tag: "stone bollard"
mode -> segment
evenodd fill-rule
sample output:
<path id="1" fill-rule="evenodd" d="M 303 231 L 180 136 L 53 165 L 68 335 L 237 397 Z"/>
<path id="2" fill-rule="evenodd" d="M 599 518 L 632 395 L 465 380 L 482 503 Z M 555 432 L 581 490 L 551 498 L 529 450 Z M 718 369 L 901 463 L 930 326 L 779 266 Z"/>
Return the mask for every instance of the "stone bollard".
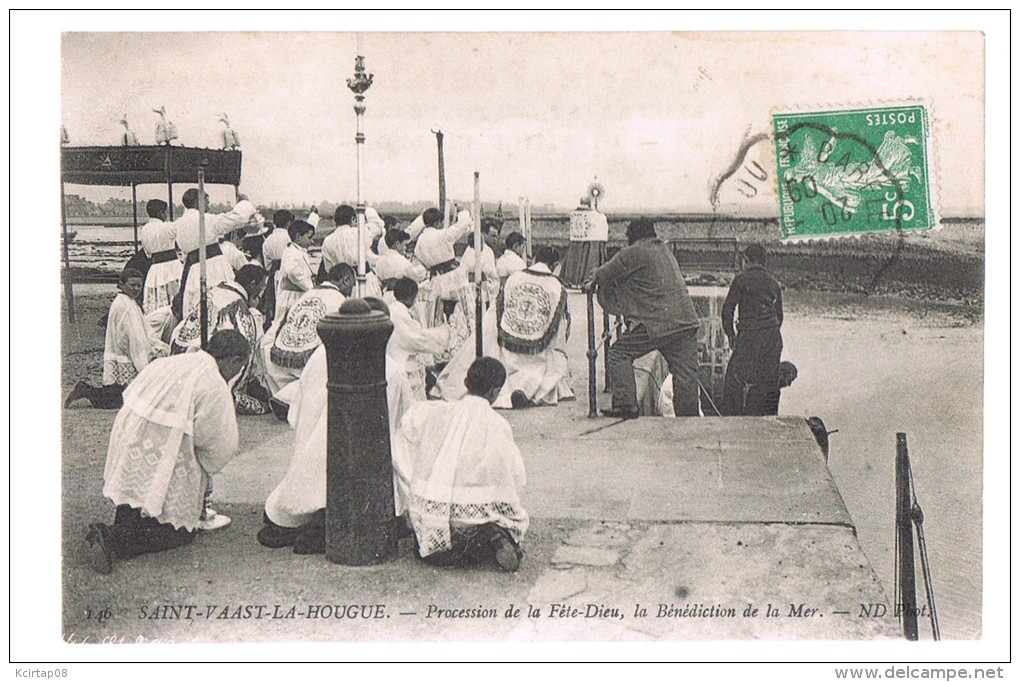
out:
<path id="1" fill-rule="evenodd" d="M 361 299 L 349 299 L 340 307 L 339 314 L 329 314 L 319 322 L 317 329 L 326 347 L 328 367 L 327 486 L 326 515 L 326 557 L 333 562 L 348 565 L 369 565 L 393 560 L 397 554 L 394 514 L 394 496 L 385 377 L 385 348 L 394 327 L 385 313 L 374 311 Z"/>

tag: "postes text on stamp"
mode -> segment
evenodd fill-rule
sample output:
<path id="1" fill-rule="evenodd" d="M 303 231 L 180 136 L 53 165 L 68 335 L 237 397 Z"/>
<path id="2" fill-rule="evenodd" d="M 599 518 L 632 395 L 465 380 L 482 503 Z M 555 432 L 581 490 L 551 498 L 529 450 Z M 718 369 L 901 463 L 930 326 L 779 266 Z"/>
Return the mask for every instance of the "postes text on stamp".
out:
<path id="1" fill-rule="evenodd" d="M 930 131 L 926 108 L 920 105 L 801 113 L 775 114 L 772 118 L 776 153 L 781 235 L 783 239 L 822 238 L 883 232 L 927 230 L 936 227 L 937 219 L 932 200 L 928 146 Z"/>

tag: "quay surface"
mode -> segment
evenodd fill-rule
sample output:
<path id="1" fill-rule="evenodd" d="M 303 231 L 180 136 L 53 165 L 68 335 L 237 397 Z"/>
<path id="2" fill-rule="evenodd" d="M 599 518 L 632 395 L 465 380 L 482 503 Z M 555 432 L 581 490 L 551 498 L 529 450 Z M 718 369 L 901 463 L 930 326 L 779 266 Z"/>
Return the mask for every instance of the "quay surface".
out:
<path id="1" fill-rule="evenodd" d="M 81 564 L 76 542 L 88 521 L 112 517 L 112 507 L 100 495 L 105 447 L 83 445 L 78 436 L 82 428 L 110 428 L 114 414 L 89 409 L 64 411 L 64 467 L 89 469 L 87 489 L 64 495 L 64 639 L 96 641 L 107 636 L 201 642 L 254 642 L 497 641 L 874 640 L 900 637 L 893 608 L 857 540 L 854 525 L 804 417 L 679 419 L 646 417 L 630 421 L 588 418 L 583 295 L 571 292 L 573 388 L 578 399 L 555 406 L 505 412 L 525 459 L 528 480 L 522 501 L 532 518 L 520 571 L 434 569 L 415 559 L 410 542 L 402 539 L 397 560 L 377 566 L 349 567 L 259 546 L 255 540 L 266 497 L 285 472 L 291 453 L 292 433 L 272 416 L 240 418 L 242 453 L 214 478 L 214 505 L 235 519 L 226 529 L 202 534 L 187 548 L 117 563 L 111 576 L 97 575 Z M 100 623 L 85 617 L 86 604 L 111 603 L 114 617 Z M 337 606 L 383 605 L 383 612 L 360 610 L 355 618 L 336 618 Z M 607 405 L 599 358 L 599 400 Z M 191 605 L 190 618 L 175 607 Z"/>

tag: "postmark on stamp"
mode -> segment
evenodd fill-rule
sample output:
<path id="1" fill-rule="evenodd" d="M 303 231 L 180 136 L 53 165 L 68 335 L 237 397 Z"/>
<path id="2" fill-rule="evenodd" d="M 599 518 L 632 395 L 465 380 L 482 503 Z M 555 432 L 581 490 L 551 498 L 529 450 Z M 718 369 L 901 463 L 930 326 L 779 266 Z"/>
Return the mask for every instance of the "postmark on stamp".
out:
<path id="1" fill-rule="evenodd" d="M 822 238 L 906 230 L 915 231 L 933 229 L 939 224 L 932 198 L 930 132 L 927 110 L 922 104 L 905 106 L 774 114 L 772 120 L 776 153 L 781 235 L 783 239 Z"/>

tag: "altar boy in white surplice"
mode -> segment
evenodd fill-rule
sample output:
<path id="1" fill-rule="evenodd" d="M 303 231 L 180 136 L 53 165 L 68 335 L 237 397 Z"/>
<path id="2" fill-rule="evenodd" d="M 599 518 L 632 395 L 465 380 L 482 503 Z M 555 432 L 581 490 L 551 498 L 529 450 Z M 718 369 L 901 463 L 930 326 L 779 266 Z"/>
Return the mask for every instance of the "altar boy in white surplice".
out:
<path id="1" fill-rule="evenodd" d="M 490 406 L 499 393 L 507 374 L 498 360 L 482 356 L 471 364 L 465 379 L 468 394 L 456 402 L 426 401 L 415 403 L 404 415 L 392 443 L 398 515 L 405 515 L 415 534 L 419 554 L 426 563 L 438 566 L 477 566 L 493 562 L 503 571 L 516 571 L 523 556 L 520 544 L 530 520 L 521 505 L 519 491 L 525 486 L 525 469 L 509 423 Z"/>

